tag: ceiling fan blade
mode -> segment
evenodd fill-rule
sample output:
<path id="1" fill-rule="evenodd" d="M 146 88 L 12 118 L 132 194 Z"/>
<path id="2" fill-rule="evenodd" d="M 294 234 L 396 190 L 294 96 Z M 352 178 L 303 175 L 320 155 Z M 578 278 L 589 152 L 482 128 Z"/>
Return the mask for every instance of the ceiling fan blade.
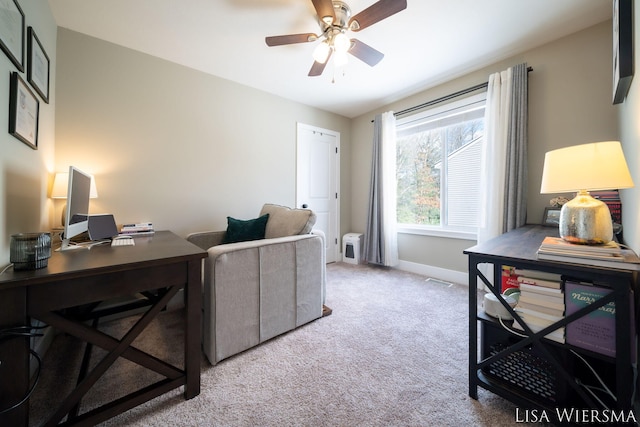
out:
<path id="1" fill-rule="evenodd" d="M 407 0 L 380 0 L 352 17 L 349 22 L 349 26 L 352 31 L 359 31 L 407 8 Z"/>
<path id="2" fill-rule="evenodd" d="M 384 58 L 384 54 L 364 43 L 356 39 L 351 39 L 352 45 L 348 52 L 357 58 L 361 60 L 372 67 L 376 65 Z"/>
<path id="3" fill-rule="evenodd" d="M 315 76 L 320 76 L 323 72 L 331 56 L 331 52 L 330 50 L 326 60 L 324 63 L 322 63 L 315 61 L 310 70 L 308 76 L 314 77 Z"/>
<path id="4" fill-rule="evenodd" d="M 313 33 L 305 33 L 303 34 L 295 34 L 276 36 L 271 36 L 265 37 L 265 41 L 268 46 L 277 46 L 290 44 L 311 42 L 317 40 L 318 36 Z"/>
<path id="5" fill-rule="evenodd" d="M 334 6 L 331 0 L 312 0 L 312 2 L 316 11 L 318 18 L 326 23 L 330 25 L 334 22 L 335 18 Z"/>

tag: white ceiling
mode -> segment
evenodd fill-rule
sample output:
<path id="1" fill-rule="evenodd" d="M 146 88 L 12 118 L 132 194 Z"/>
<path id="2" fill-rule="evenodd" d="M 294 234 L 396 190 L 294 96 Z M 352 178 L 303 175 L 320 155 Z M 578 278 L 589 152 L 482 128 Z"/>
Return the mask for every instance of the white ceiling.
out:
<path id="1" fill-rule="evenodd" d="M 384 59 L 373 68 L 350 56 L 345 75 L 336 75 L 336 82 L 332 84 L 333 68 L 330 61 L 321 77 L 308 77 L 316 42 L 268 48 L 264 41 L 265 36 L 312 32 L 319 33 L 312 0 L 48 0 L 58 26 L 73 30 L 296 101 L 350 117 L 354 117 L 412 94 L 611 18 L 611 1 L 601 0 L 409 0 L 407 9 L 359 32 L 357 38 L 385 54 Z M 372 4 L 377 0 L 347 0 L 354 15 Z"/>

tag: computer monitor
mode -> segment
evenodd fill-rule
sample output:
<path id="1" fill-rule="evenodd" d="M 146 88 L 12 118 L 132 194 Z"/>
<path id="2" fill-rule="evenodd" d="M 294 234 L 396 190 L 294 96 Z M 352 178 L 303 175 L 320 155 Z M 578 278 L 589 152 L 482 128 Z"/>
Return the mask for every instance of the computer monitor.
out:
<path id="1" fill-rule="evenodd" d="M 65 250 L 78 248 L 83 246 L 77 245 L 69 245 L 70 239 L 88 230 L 89 218 L 89 207 L 91 183 L 91 175 L 84 172 L 73 166 L 70 166 L 69 171 L 66 212 L 62 243 L 60 250 Z"/>

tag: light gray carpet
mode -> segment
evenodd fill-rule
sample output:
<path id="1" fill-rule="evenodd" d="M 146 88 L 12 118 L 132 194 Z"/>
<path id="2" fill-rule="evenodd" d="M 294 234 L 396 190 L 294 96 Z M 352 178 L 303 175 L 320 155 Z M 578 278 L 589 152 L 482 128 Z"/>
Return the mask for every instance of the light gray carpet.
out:
<path id="1" fill-rule="evenodd" d="M 468 396 L 468 291 L 466 285 L 447 286 L 418 275 L 376 267 L 336 263 L 328 266 L 327 304 L 334 313 L 212 367 L 203 357 L 200 396 L 188 401 L 183 400 L 180 388 L 106 422 L 110 426 L 481 426 L 516 426 L 514 405 L 484 390 L 480 390 L 477 402 Z M 76 341 L 60 334 L 45 359 L 44 374 L 32 402 L 32 425 L 38 425 L 67 388 L 58 378 L 72 378 L 75 364 L 81 355 Z M 138 346 L 160 356 L 181 360 L 181 310 L 162 314 Z M 92 407 L 94 398 L 111 398 L 121 395 L 126 385 L 143 383 L 149 377 L 127 362 L 118 362 L 113 373 L 96 385 L 96 391 L 88 397 L 86 405 Z M 134 320 L 124 319 L 107 325 L 115 331 Z"/>

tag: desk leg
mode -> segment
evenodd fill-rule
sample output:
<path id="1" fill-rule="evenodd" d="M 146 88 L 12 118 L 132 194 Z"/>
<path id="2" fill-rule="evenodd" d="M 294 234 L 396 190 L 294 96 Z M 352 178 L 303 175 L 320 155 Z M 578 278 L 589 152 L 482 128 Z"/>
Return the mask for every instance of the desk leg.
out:
<path id="1" fill-rule="evenodd" d="M 188 262 L 188 281 L 185 287 L 186 318 L 185 327 L 185 360 L 186 382 L 184 394 L 185 399 L 190 399 L 197 396 L 200 392 L 200 373 L 201 351 L 201 334 L 202 322 L 201 324 L 202 313 L 201 309 L 202 303 L 201 280 L 201 260 Z"/>
<path id="2" fill-rule="evenodd" d="M 0 410 L 4 410 L 21 401 L 25 396 L 29 388 L 29 338 L 23 337 L 9 339 L 0 343 Z M 14 288 L 0 292 L 0 330 L 9 327 L 24 326 L 28 324 L 28 318 L 26 314 L 26 293 L 25 288 Z M 27 401 L 18 407 L 0 415 L 0 426 L 28 426 L 28 412 L 29 406 Z"/>

